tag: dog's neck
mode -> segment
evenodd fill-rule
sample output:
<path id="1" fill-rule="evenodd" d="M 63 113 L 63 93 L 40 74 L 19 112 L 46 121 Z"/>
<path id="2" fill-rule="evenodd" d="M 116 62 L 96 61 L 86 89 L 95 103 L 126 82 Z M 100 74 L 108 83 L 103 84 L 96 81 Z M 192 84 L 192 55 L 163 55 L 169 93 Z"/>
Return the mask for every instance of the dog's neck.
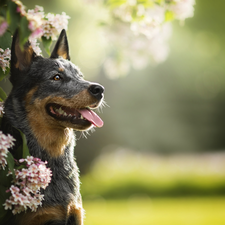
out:
<path id="1" fill-rule="evenodd" d="M 74 135 L 73 130 L 68 128 L 60 129 L 45 126 L 41 126 L 40 123 L 35 123 L 35 121 L 31 121 L 32 125 L 32 132 L 38 143 L 50 156 L 56 158 L 64 154 L 65 148 L 74 140 Z"/>

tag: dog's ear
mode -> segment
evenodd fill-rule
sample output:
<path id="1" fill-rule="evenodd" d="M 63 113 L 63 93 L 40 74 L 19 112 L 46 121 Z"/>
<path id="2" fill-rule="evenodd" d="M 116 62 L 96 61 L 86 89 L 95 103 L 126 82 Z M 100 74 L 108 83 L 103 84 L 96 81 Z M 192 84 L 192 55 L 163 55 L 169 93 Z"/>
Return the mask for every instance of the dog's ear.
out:
<path id="1" fill-rule="evenodd" d="M 36 54 L 33 49 L 29 41 L 24 44 L 23 49 L 22 49 L 19 42 L 19 34 L 18 29 L 14 34 L 11 49 L 11 69 L 18 69 L 21 71 L 28 69 L 32 62 Z"/>
<path id="2" fill-rule="evenodd" d="M 57 58 L 62 57 L 62 58 L 70 60 L 69 51 L 69 49 L 67 37 L 65 29 L 64 28 L 61 32 L 59 37 L 53 50 L 50 58 Z"/>

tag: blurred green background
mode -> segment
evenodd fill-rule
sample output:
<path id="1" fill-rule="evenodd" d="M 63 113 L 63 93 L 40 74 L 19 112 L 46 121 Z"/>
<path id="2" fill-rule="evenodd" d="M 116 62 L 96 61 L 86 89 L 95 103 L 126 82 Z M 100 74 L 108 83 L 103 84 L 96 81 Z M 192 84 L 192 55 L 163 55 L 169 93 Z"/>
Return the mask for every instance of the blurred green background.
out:
<path id="1" fill-rule="evenodd" d="M 102 66 L 106 56 L 107 43 L 102 36 L 100 23 L 106 16 L 105 10 L 92 4 L 87 4 L 81 1 L 68 0 L 30 1 L 21 1 L 30 9 L 38 4 L 44 7 L 45 12 L 61 13 L 63 11 L 71 17 L 69 21 L 68 36 L 72 61 L 84 72 L 85 79 L 101 83 L 105 88 L 105 99 L 109 107 L 105 107 L 100 115 L 104 121 L 104 127 L 90 134 L 87 139 L 81 138 L 81 134 L 77 132 L 77 146 L 75 150 L 78 165 L 81 171 L 81 189 L 87 214 L 86 219 L 86 225 L 104 224 L 173 225 L 221 225 L 225 225 L 225 140 L 224 136 L 225 130 L 225 33 L 224 0 L 196 0 L 194 17 L 186 20 L 183 27 L 177 22 L 173 22 L 173 34 L 169 42 L 170 52 L 168 59 L 160 65 L 150 65 L 144 70 L 133 70 L 125 77 L 111 81 L 105 76 Z M 11 85 L 6 81 L 2 81 L 1 85 L 8 93 Z"/>

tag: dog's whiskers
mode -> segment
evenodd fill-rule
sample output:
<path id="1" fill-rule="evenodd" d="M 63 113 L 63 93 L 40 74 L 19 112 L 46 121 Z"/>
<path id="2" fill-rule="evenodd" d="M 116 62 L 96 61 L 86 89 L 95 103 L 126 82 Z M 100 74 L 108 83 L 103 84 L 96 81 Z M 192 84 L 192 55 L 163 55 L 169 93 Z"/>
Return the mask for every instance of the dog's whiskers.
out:
<path id="1" fill-rule="evenodd" d="M 97 112 L 103 113 L 103 107 L 107 107 L 105 106 L 109 107 L 109 106 L 104 99 L 103 99 L 100 106 L 99 106 L 97 110 L 99 111 Z"/>

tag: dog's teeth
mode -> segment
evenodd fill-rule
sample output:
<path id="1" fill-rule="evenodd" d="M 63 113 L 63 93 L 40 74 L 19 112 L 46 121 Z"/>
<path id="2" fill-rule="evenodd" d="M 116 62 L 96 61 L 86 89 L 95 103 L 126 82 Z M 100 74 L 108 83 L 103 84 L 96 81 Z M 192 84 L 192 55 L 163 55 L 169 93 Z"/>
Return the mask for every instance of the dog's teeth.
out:
<path id="1" fill-rule="evenodd" d="M 84 118 L 81 114 L 80 119 L 84 119 Z"/>
<path id="2" fill-rule="evenodd" d="M 58 109 L 58 113 L 62 115 L 64 112 L 61 107 Z"/>
<path id="3" fill-rule="evenodd" d="M 67 116 L 67 113 L 65 112 L 64 111 L 63 116 Z"/>
<path id="4" fill-rule="evenodd" d="M 72 115 L 70 114 L 67 116 L 72 117 Z"/>

